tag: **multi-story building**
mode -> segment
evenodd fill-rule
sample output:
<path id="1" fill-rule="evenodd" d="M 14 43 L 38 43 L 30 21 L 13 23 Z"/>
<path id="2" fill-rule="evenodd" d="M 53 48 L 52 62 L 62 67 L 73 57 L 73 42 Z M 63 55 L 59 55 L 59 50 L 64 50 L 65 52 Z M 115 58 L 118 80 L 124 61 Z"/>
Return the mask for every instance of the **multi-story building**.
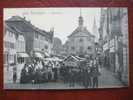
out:
<path id="1" fill-rule="evenodd" d="M 68 50 L 69 46 L 69 42 L 68 39 L 65 43 L 64 45 L 63 43 L 63 49 L 65 57 L 66 56 L 68 56 L 69 52 L 69 48 Z"/>
<path id="2" fill-rule="evenodd" d="M 24 39 L 21 35 L 21 41 L 20 41 L 22 44 L 22 40 L 25 40 L 26 45 L 25 43 L 25 51 L 30 55 L 33 56 L 33 55 L 37 57 L 41 57 L 45 56 L 43 55 L 48 56 L 48 54 L 51 54 L 51 51 L 53 39 L 53 29 L 48 32 L 45 31 L 38 28 L 31 24 L 31 22 L 26 20 L 25 18 L 22 18 L 18 16 L 13 16 L 13 17 L 5 21 L 11 28 L 20 33 L 24 36 Z M 23 44 L 23 47 L 21 47 L 22 50 L 24 46 Z"/>
<path id="3" fill-rule="evenodd" d="M 69 55 L 72 54 L 77 55 L 81 56 L 80 55 L 84 56 L 85 55 L 93 55 L 95 51 L 95 48 L 94 41 L 95 43 L 94 39 L 95 41 L 95 36 L 91 34 L 83 24 L 84 24 L 84 21 L 82 16 L 80 14 L 79 19 L 79 24 L 77 28 L 72 32 L 73 33 L 69 35 L 68 38 L 66 45 L 67 46 L 67 50 Z"/>
<path id="4" fill-rule="evenodd" d="M 123 80 L 127 85 L 128 81 L 128 24 L 127 9 L 125 8 L 117 8 L 113 7 L 111 8 L 101 9 L 101 19 L 100 30 L 99 28 L 101 43 L 103 48 L 105 59 L 105 66 L 112 70 L 114 72 L 119 74 L 119 79 Z"/>
<path id="5" fill-rule="evenodd" d="M 26 52 L 25 47 L 26 43 L 25 39 L 23 35 L 18 33 L 17 36 L 17 40 L 15 45 L 16 45 L 17 59 L 18 63 L 22 63 L 26 62 L 26 61 L 29 56 Z"/>
<path id="6" fill-rule="evenodd" d="M 53 40 L 53 45 L 52 50 L 53 54 L 52 52 L 53 55 L 58 55 L 56 56 L 61 55 L 63 47 L 62 43 L 60 39 L 56 37 L 54 37 Z"/>
<path id="7" fill-rule="evenodd" d="M 4 44 L 3 42 L 4 52 L 4 66 L 10 67 L 9 66 L 9 65 L 15 63 L 16 59 L 16 44 L 15 46 L 16 42 L 16 35 L 15 31 L 10 28 L 5 22 L 4 25 L 4 36 L 3 40 Z"/>
<path id="8" fill-rule="evenodd" d="M 33 47 L 34 51 L 42 52 L 45 56 L 49 56 L 52 52 L 53 42 L 53 31 L 52 30 L 49 32 L 43 31 L 37 28 L 36 27 L 37 30 L 34 35 L 33 43 Z"/>
<path id="9" fill-rule="evenodd" d="M 128 43 L 128 12 L 126 8 L 122 8 L 121 11 L 121 30 L 123 37 L 122 36 L 123 43 L 122 41 L 123 47 L 122 45 L 123 49 L 123 70 L 122 68 L 123 71 L 122 76 L 122 80 L 126 83 L 128 83 L 129 79 L 128 81 L 129 77 L 129 61 L 128 63 L 129 59 L 128 56 L 129 58 L 128 54 L 129 56 L 128 52 L 129 54 Z"/>
<path id="10" fill-rule="evenodd" d="M 106 26 L 107 26 L 106 24 L 107 24 L 107 18 L 106 17 L 107 14 L 106 14 L 106 9 L 105 8 L 101 8 L 101 16 L 100 16 L 100 27 L 99 27 L 99 42 L 101 46 L 103 45 L 103 42 L 106 41 L 104 40 L 106 35 L 107 35 L 107 32 L 106 32 Z M 104 38 L 104 39 L 103 39 Z M 103 40 L 104 40 L 104 41 Z"/>

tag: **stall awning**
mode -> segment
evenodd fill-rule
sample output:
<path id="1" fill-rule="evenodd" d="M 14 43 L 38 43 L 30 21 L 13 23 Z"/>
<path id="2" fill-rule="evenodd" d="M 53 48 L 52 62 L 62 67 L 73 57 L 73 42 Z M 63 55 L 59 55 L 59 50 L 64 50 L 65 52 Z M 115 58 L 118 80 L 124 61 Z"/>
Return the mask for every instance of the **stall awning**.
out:
<path id="1" fill-rule="evenodd" d="M 30 56 L 26 53 L 18 53 L 18 55 L 17 53 L 18 57 L 24 57 L 25 58 Z"/>
<path id="2" fill-rule="evenodd" d="M 46 52 L 43 54 L 47 57 L 51 56 Z"/>
<path id="3" fill-rule="evenodd" d="M 38 52 L 35 52 L 35 57 L 42 58 L 43 58 L 42 54 Z"/>

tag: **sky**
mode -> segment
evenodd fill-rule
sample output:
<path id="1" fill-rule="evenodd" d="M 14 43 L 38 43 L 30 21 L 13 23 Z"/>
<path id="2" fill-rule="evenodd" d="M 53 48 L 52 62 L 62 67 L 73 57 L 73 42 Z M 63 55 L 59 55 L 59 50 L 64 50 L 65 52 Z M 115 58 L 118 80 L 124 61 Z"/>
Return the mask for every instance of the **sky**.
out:
<path id="1" fill-rule="evenodd" d="M 27 19 L 25 20 L 31 21 L 32 24 L 37 27 L 46 31 L 50 31 L 51 28 L 54 28 L 54 36 L 60 38 L 63 44 L 64 44 L 67 39 L 67 35 L 68 37 L 78 26 L 78 18 L 80 15 L 80 8 L 81 10 L 81 14 L 84 20 L 84 25 L 91 33 L 92 34 L 96 36 L 97 39 L 99 34 L 93 34 L 93 28 L 94 16 L 95 18 L 97 27 L 99 27 L 100 17 L 100 8 L 93 8 L 87 7 L 82 8 L 76 7 L 72 8 L 68 7 L 63 7 L 65 8 L 4 8 L 4 20 L 6 20 L 12 17 L 13 16 L 19 16 L 24 17 Z"/>

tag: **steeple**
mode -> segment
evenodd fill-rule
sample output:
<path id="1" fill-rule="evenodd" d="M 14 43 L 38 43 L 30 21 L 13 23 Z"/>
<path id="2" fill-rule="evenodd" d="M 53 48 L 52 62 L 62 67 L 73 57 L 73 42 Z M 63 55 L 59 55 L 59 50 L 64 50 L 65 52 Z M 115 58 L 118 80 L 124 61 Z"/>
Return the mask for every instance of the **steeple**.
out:
<path id="1" fill-rule="evenodd" d="M 97 26 L 95 17 L 94 16 L 93 28 L 92 30 L 94 35 L 95 35 L 96 39 L 95 37 L 95 41 L 98 41 L 99 35 L 98 29 Z"/>
<path id="2" fill-rule="evenodd" d="M 80 12 L 79 21 L 79 26 L 83 26 L 83 21 L 82 12 L 80 8 Z"/>
<path id="3" fill-rule="evenodd" d="M 93 28 L 95 29 L 97 27 L 96 24 L 95 18 L 94 16 Z"/>

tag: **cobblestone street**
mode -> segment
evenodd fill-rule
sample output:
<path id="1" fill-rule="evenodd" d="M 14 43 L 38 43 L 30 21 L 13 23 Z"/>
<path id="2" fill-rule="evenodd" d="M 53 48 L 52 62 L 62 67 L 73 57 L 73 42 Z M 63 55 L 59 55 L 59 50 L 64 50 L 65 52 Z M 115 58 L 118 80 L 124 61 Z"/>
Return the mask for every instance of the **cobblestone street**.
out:
<path id="1" fill-rule="evenodd" d="M 80 89 L 84 88 L 84 87 L 78 84 L 77 84 L 73 87 L 69 87 L 69 84 L 65 84 L 62 82 L 48 82 L 41 84 L 23 84 L 15 83 L 17 84 L 12 83 L 12 74 L 8 72 L 7 74 L 11 77 L 7 77 L 6 75 L 6 77 L 8 81 L 7 80 L 8 84 L 7 82 L 4 87 L 6 89 L 10 88 L 8 89 Z M 102 68 L 100 69 L 101 75 L 100 77 L 99 75 L 99 88 L 113 88 L 124 87 L 124 86 L 114 75 L 114 73 L 113 73 L 108 70 L 104 68 Z M 5 70 L 6 72 L 6 69 Z"/>
<path id="2" fill-rule="evenodd" d="M 111 87 L 109 88 L 114 87 L 123 87 L 123 85 L 115 76 L 113 72 L 111 72 L 108 70 L 104 68 L 102 68 L 101 71 L 101 76 L 99 78 L 99 87 L 102 88 L 100 87 L 104 88 Z"/>

